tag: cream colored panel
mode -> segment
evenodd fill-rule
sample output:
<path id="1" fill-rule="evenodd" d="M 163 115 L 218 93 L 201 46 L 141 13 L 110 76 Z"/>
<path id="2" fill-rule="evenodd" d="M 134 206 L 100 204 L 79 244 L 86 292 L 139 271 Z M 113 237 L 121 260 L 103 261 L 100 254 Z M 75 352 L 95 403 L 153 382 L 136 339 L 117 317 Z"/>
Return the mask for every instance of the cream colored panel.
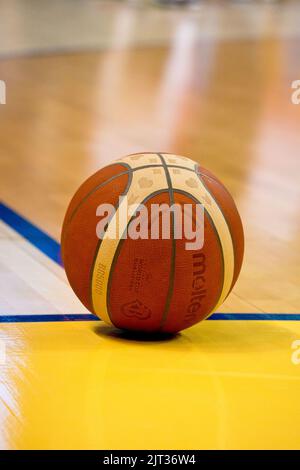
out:
<path id="1" fill-rule="evenodd" d="M 168 189 L 168 185 L 163 167 L 159 168 L 148 168 L 142 169 L 133 173 L 133 179 L 128 191 L 127 198 L 124 198 L 110 223 L 100 246 L 95 263 L 92 279 L 92 301 L 95 312 L 107 323 L 111 323 L 107 309 L 107 294 L 108 282 L 113 259 L 119 244 L 120 238 L 115 238 L 115 227 L 117 227 L 117 233 L 123 233 L 125 230 L 135 210 L 136 205 L 140 204 L 148 195 L 164 189 Z M 128 203 L 128 211 L 125 209 Z"/>
<path id="2" fill-rule="evenodd" d="M 116 161 L 115 163 L 126 163 L 132 168 L 137 168 L 148 165 L 162 165 L 162 162 L 159 156 L 155 153 L 143 153 L 141 154 L 134 154 L 126 156 L 125 157 L 121 159 Z"/>
<path id="3" fill-rule="evenodd" d="M 211 217 L 219 236 L 222 248 L 224 261 L 224 280 L 223 287 L 219 301 L 215 308 L 222 304 L 229 292 L 232 283 L 234 272 L 234 253 L 231 235 L 226 221 L 222 212 L 214 199 L 199 178 L 195 174 L 183 169 L 169 168 L 173 189 L 183 190 L 188 192 L 203 204 L 205 208 Z"/>

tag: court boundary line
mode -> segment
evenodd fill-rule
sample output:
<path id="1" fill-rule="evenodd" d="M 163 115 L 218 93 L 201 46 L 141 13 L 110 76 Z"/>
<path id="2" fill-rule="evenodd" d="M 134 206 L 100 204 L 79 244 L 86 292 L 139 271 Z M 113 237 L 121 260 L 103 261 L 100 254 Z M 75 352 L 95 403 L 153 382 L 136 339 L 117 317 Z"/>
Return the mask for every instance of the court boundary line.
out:
<path id="1" fill-rule="evenodd" d="M 0 201 L 0 218 L 11 228 L 30 243 L 41 252 L 57 264 L 63 268 L 60 251 L 60 244 L 48 234 L 13 209 Z M 78 314 L 43 314 L 35 315 L 31 314 L 9 315 L 0 315 L 0 323 L 39 322 L 81 321 L 101 321 L 98 317 L 92 314 Z M 265 313 L 215 313 L 206 320 L 227 320 L 236 321 L 240 320 L 265 321 L 300 321 L 300 313 Z"/>
<path id="2" fill-rule="evenodd" d="M 48 234 L 13 209 L 2 202 L 0 202 L 0 219 L 4 221 L 7 225 L 28 241 L 40 251 L 56 263 L 62 266 L 62 262 L 60 252 L 60 244 Z"/>
<path id="3" fill-rule="evenodd" d="M 36 315 L 32 314 L 25 315 L 21 314 L 19 315 L 0 315 L 0 323 L 35 323 L 58 322 L 88 321 L 102 321 L 100 318 L 92 314 L 40 314 Z M 216 313 L 207 318 L 208 321 L 217 321 L 221 320 L 228 321 L 271 321 L 300 321 L 300 314 L 281 314 L 283 313 L 267 314 L 241 313 Z"/>

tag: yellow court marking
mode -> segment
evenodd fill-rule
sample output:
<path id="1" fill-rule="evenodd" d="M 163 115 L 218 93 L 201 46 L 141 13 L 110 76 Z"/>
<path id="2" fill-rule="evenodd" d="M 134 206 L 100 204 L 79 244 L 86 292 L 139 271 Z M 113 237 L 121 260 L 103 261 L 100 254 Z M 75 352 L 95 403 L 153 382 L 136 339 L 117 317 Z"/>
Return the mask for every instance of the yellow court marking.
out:
<path id="1" fill-rule="evenodd" d="M 29 323 L 0 324 L 0 341 L 6 345 L 6 364 L 0 365 L 1 377 L 1 395 L 0 408 L 2 423 L 0 430 L 0 448 L 5 449 L 51 449 L 56 448 L 79 449 L 138 449 L 143 448 L 154 449 L 224 449 L 279 448 L 290 449 L 299 447 L 300 425 L 300 366 L 292 362 L 292 343 L 300 337 L 300 322 L 254 321 L 206 321 L 171 339 L 158 341 L 148 341 L 129 336 L 100 322 Z"/>

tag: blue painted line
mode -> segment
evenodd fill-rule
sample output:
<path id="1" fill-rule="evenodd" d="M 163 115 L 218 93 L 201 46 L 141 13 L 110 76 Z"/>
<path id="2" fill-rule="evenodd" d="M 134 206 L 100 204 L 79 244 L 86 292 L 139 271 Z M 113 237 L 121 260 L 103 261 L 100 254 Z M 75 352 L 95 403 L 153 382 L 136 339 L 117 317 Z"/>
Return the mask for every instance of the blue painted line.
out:
<path id="1" fill-rule="evenodd" d="M 76 321 L 99 321 L 98 317 L 92 314 L 69 314 L 65 315 L 61 314 L 47 314 L 43 315 L 8 315 L 0 316 L 0 323 L 21 323 L 38 322 L 36 323 L 45 322 L 53 322 Z"/>
<path id="2" fill-rule="evenodd" d="M 46 314 L 44 315 L 6 315 L 0 316 L 0 323 L 27 323 L 31 322 L 35 323 L 50 322 L 79 321 L 101 321 L 96 315 L 90 314 Z M 246 320 L 259 321 L 300 321 L 300 314 L 253 314 L 249 313 L 227 314 L 216 313 L 207 319 L 210 320 L 229 320 L 242 321 Z"/>
<path id="3" fill-rule="evenodd" d="M 0 201 L 0 218 L 8 225 L 43 253 L 55 262 L 62 266 L 59 243 L 29 221 Z M 71 321 L 99 321 L 98 317 L 92 314 L 83 314 L 49 315 L 0 315 L 0 323 L 31 322 L 48 322 Z M 265 313 L 216 313 L 207 319 L 209 320 L 253 320 L 260 321 L 264 320 L 285 321 L 300 321 L 300 314 L 278 313 L 267 314 Z"/>
<path id="4" fill-rule="evenodd" d="M 300 321 L 300 314 L 278 313 L 227 313 L 229 314 L 223 313 L 216 313 L 207 319 L 210 320 L 251 320 L 279 321 Z"/>
<path id="5" fill-rule="evenodd" d="M 22 216 L 4 204 L 0 202 L 0 219 L 1 219 L 18 233 L 52 260 L 60 265 L 62 265 L 60 253 L 60 246 L 58 242 L 52 238 L 46 233 L 34 225 Z"/>

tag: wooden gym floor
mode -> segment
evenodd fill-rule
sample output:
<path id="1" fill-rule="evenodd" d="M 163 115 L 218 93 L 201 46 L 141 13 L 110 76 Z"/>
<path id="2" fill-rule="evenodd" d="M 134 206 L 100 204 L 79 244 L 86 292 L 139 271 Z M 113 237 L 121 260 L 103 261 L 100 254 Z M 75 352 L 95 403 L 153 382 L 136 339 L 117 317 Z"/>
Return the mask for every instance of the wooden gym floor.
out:
<path id="1" fill-rule="evenodd" d="M 0 106 L 1 205 L 0 248 L 0 449 L 62 448 L 167 448 L 300 448 L 300 356 L 296 349 L 300 344 L 300 212 L 300 105 L 292 104 L 292 82 L 300 78 L 300 16 L 299 7 L 292 1 L 279 6 L 202 4 L 201 9 L 162 9 L 145 4 L 141 17 L 139 7 L 122 2 L 87 2 L 88 18 L 82 16 L 85 27 L 97 13 L 107 29 L 104 34 L 82 29 L 82 42 L 70 43 L 71 33 L 85 7 L 76 5 L 73 20 L 62 37 L 53 2 L 49 12 L 53 26 L 44 36 L 37 11 L 33 20 L 21 1 L 17 1 L 5 12 L 14 34 L 9 43 L 4 31 L 0 48 L 0 79 L 6 81 L 7 103 Z M 168 340 L 148 340 L 122 333 L 94 320 L 77 300 L 68 285 L 58 257 L 60 229 L 68 201 L 80 183 L 100 167 L 125 154 L 153 150 L 190 156 L 217 174 L 234 195 L 245 227 L 246 249 L 243 271 L 233 292 L 215 317 Z M 207 12 L 212 26 L 203 31 L 199 25 Z M 156 37 L 147 22 L 161 27 Z M 137 26 L 139 18 L 145 23 L 145 34 Z M 63 12 L 71 6 L 63 0 Z M 29 26 L 34 21 L 34 35 Z"/>

